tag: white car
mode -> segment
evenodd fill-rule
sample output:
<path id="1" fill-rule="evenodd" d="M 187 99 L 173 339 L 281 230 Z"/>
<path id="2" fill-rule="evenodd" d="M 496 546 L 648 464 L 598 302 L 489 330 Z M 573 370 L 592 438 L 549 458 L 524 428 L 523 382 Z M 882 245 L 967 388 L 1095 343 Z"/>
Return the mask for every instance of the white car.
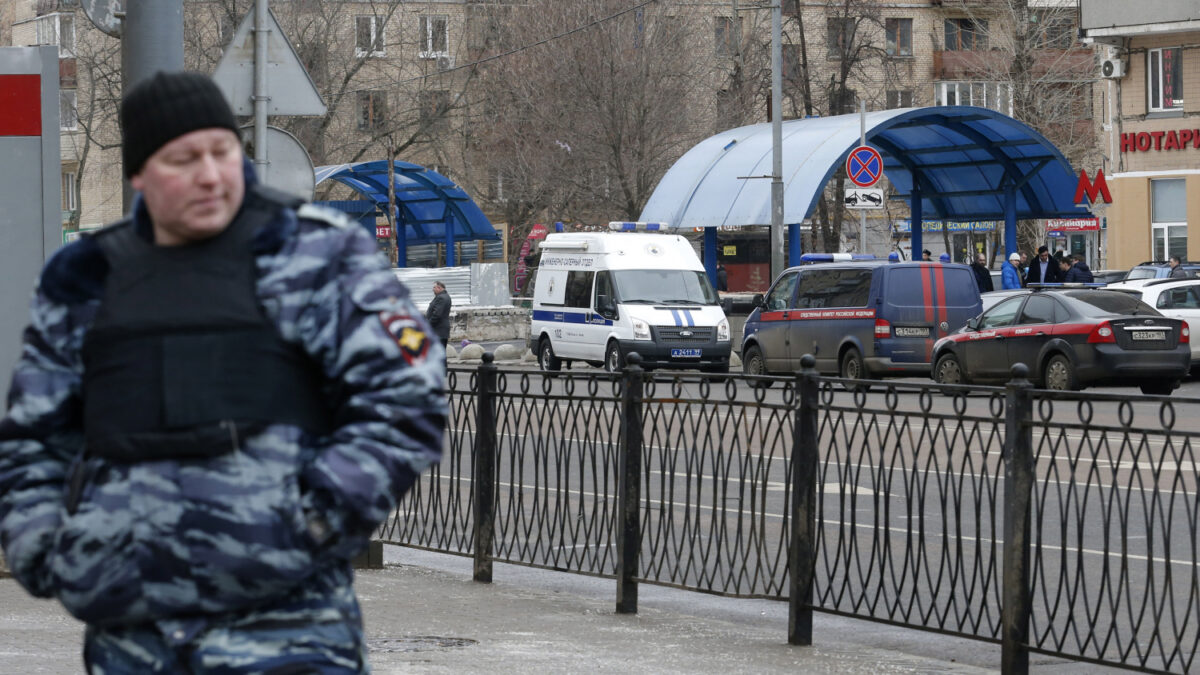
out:
<path id="1" fill-rule="evenodd" d="M 1185 320 L 1192 327 L 1200 328 L 1200 279 L 1154 279 L 1110 284 L 1104 289 L 1125 293 L 1136 297 L 1159 311 L 1165 316 Z M 1191 343 L 1193 371 L 1200 369 L 1200 339 Z"/>

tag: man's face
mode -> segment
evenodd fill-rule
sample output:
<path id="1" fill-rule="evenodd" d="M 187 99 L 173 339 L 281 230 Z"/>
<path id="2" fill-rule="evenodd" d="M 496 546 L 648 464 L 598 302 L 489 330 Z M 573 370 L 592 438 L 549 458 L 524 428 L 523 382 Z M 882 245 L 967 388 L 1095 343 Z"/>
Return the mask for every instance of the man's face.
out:
<path id="1" fill-rule="evenodd" d="M 245 191 L 241 146 L 236 135 L 228 129 L 214 128 L 194 131 L 174 139 L 160 148 L 146 162 L 138 174 L 131 178 L 132 187 L 141 192 L 152 221 L 156 245 L 175 246 L 206 239 L 221 233 L 230 224 L 242 203 Z"/>
<path id="2" fill-rule="evenodd" d="M 976 262 L 981 265 L 986 263 L 986 257 L 982 255 L 978 255 L 976 258 Z"/>
<path id="3" fill-rule="evenodd" d="M 435 295 L 439 293 L 444 289 L 441 285 L 435 283 L 432 288 L 433 292 Z"/>
<path id="4" fill-rule="evenodd" d="M 1026 264 L 1027 260 L 1027 255 L 1023 253 L 1020 256 L 1020 262 L 1022 265 Z"/>
<path id="5" fill-rule="evenodd" d="M 1039 253 L 1039 259 L 1043 262 L 1044 262 L 1048 261 L 1049 257 L 1050 257 L 1048 251 L 1043 251 Z"/>
<path id="6" fill-rule="evenodd" d="M 1169 267 L 1171 268 L 1175 268 L 1180 263 L 1174 259 L 1170 259 L 1169 262 Z"/>
<path id="7" fill-rule="evenodd" d="M 1068 270 L 1071 266 L 1071 262 L 1065 259 L 1060 262 L 1060 269 L 1064 271 Z"/>

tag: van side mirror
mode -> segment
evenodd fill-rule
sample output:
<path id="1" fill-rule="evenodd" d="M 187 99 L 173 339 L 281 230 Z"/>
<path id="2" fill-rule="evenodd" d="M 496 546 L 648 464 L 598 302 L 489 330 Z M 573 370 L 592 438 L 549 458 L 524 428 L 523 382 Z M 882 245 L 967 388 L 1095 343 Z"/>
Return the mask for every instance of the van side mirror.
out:
<path id="1" fill-rule="evenodd" d="M 978 330 L 980 323 L 979 317 L 973 317 L 966 322 L 966 327 L 970 330 L 974 331 Z"/>
<path id="2" fill-rule="evenodd" d="M 753 295 L 752 302 L 755 307 L 764 307 L 764 295 L 760 293 Z"/>

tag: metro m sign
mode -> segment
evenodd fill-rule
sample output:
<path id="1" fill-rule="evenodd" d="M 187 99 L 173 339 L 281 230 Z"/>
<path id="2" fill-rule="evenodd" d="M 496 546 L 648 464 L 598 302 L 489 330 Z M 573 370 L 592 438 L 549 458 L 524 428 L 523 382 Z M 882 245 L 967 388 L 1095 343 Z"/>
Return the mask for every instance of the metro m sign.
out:
<path id="1" fill-rule="evenodd" d="M 1086 170 L 1081 170 L 1073 202 L 1078 205 L 1085 204 L 1083 198 L 1086 194 L 1088 200 L 1086 204 L 1097 204 L 1097 196 L 1101 197 L 1101 202 L 1112 204 L 1112 199 L 1102 169 L 1097 171 L 1095 181 L 1089 180 Z"/>

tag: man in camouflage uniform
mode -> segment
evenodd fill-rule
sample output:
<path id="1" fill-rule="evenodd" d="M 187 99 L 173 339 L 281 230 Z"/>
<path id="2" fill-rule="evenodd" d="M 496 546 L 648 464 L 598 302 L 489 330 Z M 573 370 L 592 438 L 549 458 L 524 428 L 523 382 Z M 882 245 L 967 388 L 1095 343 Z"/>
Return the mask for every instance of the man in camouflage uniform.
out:
<path id="1" fill-rule="evenodd" d="M 47 264 L 37 284 L 21 358 L 14 371 L 7 415 L 0 424 L 0 540 L 15 578 L 36 597 L 57 597 L 72 614 L 87 623 L 84 662 L 93 673 L 259 672 L 286 673 L 366 672 L 367 666 L 350 562 L 423 470 L 440 457 L 446 410 L 443 392 L 443 350 L 364 230 L 336 214 L 301 203 L 258 185 L 240 147 L 235 117 L 210 79 L 197 73 L 158 74 L 129 91 L 121 109 L 125 169 L 139 195 L 130 217 L 60 250 Z"/>

